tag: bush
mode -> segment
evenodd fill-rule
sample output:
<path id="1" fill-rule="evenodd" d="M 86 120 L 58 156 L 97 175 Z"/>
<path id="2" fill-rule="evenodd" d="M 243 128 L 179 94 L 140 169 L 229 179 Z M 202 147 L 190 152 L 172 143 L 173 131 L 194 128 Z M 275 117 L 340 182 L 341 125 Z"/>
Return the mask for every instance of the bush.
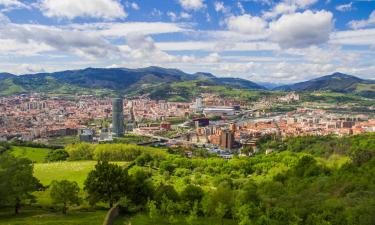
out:
<path id="1" fill-rule="evenodd" d="M 141 154 L 140 147 L 135 145 L 115 144 L 103 144 L 95 146 L 94 157 L 95 160 L 108 161 L 132 161 L 134 160 Z"/>
<path id="2" fill-rule="evenodd" d="M 90 144 L 86 143 L 81 143 L 77 144 L 72 144 L 65 147 L 66 152 L 69 154 L 69 160 L 91 160 L 93 159 L 94 151 L 94 146 Z"/>
<path id="3" fill-rule="evenodd" d="M 49 152 L 45 160 L 48 162 L 63 161 L 65 161 L 69 156 L 68 152 L 63 149 L 56 149 L 58 150 L 53 150 Z"/>

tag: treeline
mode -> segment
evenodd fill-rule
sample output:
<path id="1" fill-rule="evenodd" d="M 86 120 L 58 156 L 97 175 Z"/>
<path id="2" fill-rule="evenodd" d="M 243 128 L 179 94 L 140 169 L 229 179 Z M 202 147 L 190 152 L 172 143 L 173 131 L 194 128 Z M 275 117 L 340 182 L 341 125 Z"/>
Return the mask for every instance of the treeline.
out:
<path id="1" fill-rule="evenodd" d="M 132 161 L 142 154 L 147 154 L 152 155 L 156 157 L 162 157 L 166 155 L 166 152 L 162 149 L 150 147 L 146 147 L 130 144 L 98 144 L 81 143 L 77 144 L 67 145 L 65 149 L 69 156 L 67 159 L 72 161 L 77 160 L 88 160 L 111 161 Z"/>
<path id="2" fill-rule="evenodd" d="M 11 146 L 8 142 L 0 142 L 0 154 L 5 152 L 9 150 Z"/>
<path id="3" fill-rule="evenodd" d="M 61 146 L 51 145 L 38 142 L 26 141 L 24 141 L 16 139 L 9 142 L 12 145 L 17 146 L 21 146 L 37 148 L 43 148 L 56 149 L 60 149 L 63 147 Z"/>
<path id="4" fill-rule="evenodd" d="M 261 150 L 272 149 L 279 152 L 281 151 L 302 152 L 308 153 L 317 156 L 327 157 L 333 154 L 347 155 L 348 156 L 352 155 L 359 151 L 370 151 L 375 149 L 375 133 L 367 133 L 359 135 L 339 137 L 331 135 L 332 136 L 313 136 L 293 137 L 289 137 L 284 140 L 280 138 L 270 137 L 265 137 L 261 139 L 257 143 Z"/>

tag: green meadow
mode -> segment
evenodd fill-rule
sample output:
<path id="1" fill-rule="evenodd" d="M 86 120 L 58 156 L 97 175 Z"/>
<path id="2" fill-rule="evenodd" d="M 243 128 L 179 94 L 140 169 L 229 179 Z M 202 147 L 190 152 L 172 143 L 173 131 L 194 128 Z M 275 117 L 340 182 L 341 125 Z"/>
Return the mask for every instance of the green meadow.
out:
<path id="1" fill-rule="evenodd" d="M 29 208 L 27 207 L 22 209 L 19 215 L 13 215 L 13 209 L 0 209 L 0 224 L 5 225 L 56 225 L 60 224 L 69 225 L 101 225 L 104 219 L 107 212 L 106 210 L 87 211 L 83 212 L 79 211 L 72 211 L 65 215 L 51 211 L 34 208 Z"/>
<path id="2" fill-rule="evenodd" d="M 27 158 L 34 162 L 39 163 L 45 162 L 44 161 L 51 149 L 45 148 L 39 148 L 20 146 L 12 146 L 10 152 L 10 153 L 16 157 L 23 158 Z"/>

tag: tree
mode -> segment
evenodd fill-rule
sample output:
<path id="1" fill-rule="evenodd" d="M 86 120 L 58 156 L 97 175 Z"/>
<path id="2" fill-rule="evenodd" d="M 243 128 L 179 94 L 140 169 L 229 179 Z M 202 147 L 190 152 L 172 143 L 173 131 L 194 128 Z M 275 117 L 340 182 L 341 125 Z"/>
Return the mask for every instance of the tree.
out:
<path id="1" fill-rule="evenodd" d="M 65 151 L 69 154 L 69 160 L 89 160 L 93 159 L 94 150 L 94 146 L 88 143 L 86 143 L 82 142 L 82 143 L 68 145 L 65 147 Z"/>
<path id="2" fill-rule="evenodd" d="M 193 205 L 196 201 L 200 202 L 202 199 L 204 195 L 202 188 L 201 188 L 198 186 L 193 185 L 189 184 L 184 189 L 181 194 L 181 198 L 186 201 L 190 204 Z"/>
<path id="3" fill-rule="evenodd" d="M 216 215 L 220 220 L 220 224 L 222 225 L 224 224 L 224 220 L 223 219 L 226 214 L 228 210 L 225 204 L 224 204 L 220 202 L 219 203 L 216 209 L 215 210 Z"/>
<path id="4" fill-rule="evenodd" d="M 0 157 L 0 202 L 13 205 L 17 215 L 21 206 L 23 202 L 28 201 L 34 201 L 35 197 L 30 193 L 40 190 L 44 187 L 40 183 L 38 179 L 33 176 L 33 166 L 31 161 L 27 159 L 23 158 L 17 158 L 8 154 L 3 153 Z"/>
<path id="5" fill-rule="evenodd" d="M 251 225 L 251 221 L 249 217 L 249 213 L 251 213 L 251 207 L 249 205 L 245 204 L 239 207 L 236 213 L 236 217 L 237 217 L 239 221 L 239 225 Z"/>
<path id="6" fill-rule="evenodd" d="M 150 200 L 147 202 L 147 206 L 149 217 L 154 220 L 159 214 L 158 210 L 156 206 L 156 202 L 152 200 Z"/>
<path id="7" fill-rule="evenodd" d="M 198 212 L 199 210 L 198 205 L 198 201 L 195 201 L 194 204 L 193 209 L 191 210 L 189 215 L 186 220 L 189 225 L 193 225 L 197 223 L 196 222 L 198 218 Z"/>
<path id="8" fill-rule="evenodd" d="M 62 209 L 62 213 L 65 215 L 69 206 L 75 204 L 79 205 L 80 199 L 78 195 L 80 190 L 80 189 L 78 185 L 75 181 L 71 182 L 72 181 L 65 180 L 57 181 L 55 180 L 51 182 L 50 192 L 50 196 L 52 200 L 55 204 L 63 204 Z"/>
<path id="9" fill-rule="evenodd" d="M 175 202 L 179 200 L 180 199 L 178 194 L 172 185 L 159 184 L 161 185 L 156 189 L 155 196 L 154 196 L 156 201 L 160 203 L 163 199 L 164 198 L 166 198 Z"/>
<path id="10" fill-rule="evenodd" d="M 87 178 L 84 184 L 85 185 L 84 190 L 87 191 L 90 204 L 94 204 L 99 201 L 103 201 L 109 203 L 109 206 L 112 207 L 114 203 L 127 194 L 129 190 L 128 186 L 130 182 L 127 170 L 126 170 L 115 164 L 111 164 L 105 161 L 99 161 L 95 167 L 95 169 L 89 173 Z"/>
<path id="11" fill-rule="evenodd" d="M 63 149 L 56 149 L 58 150 L 53 150 L 49 152 L 47 156 L 45 161 L 49 162 L 60 161 L 65 161 L 69 156 L 69 154 Z"/>
<path id="12" fill-rule="evenodd" d="M 145 171 L 141 168 L 137 167 L 133 167 L 129 173 L 131 173 L 131 184 L 129 185 L 130 197 L 135 204 L 144 205 L 146 204 L 148 199 L 152 198 L 154 190 L 154 189 L 153 185 L 149 178 L 150 174 Z"/>

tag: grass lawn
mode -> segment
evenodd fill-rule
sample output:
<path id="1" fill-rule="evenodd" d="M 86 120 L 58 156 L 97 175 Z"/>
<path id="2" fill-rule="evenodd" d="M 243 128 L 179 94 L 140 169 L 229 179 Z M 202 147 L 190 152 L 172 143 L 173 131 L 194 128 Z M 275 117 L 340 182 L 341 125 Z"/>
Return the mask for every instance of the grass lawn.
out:
<path id="1" fill-rule="evenodd" d="M 37 148 L 21 146 L 12 146 L 10 152 L 13 156 L 21 158 L 27 158 L 34 162 L 39 163 L 44 162 L 45 159 L 48 154 L 51 150 L 52 149 L 44 148 Z"/>
<path id="2" fill-rule="evenodd" d="M 61 161 L 63 162 L 43 163 L 38 163 L 34 165 L 34 173 L 35 177 L 39 179 L 43 185 L 48 185 L 54 180 L 62 180 L 64 179 L 72 181 L 76 181 L 81 188 L 83 188 L 83 184 L 89 172 L 94 169 L 97 162 L 95 161 Z M 116 162 L 116 164 L 122 165 L 126 165 L 126 162 Z"/>
<path id="3" fill-rule="evenodd" d="M 39 209 L 27 208 L 22 208 L 19 215 L 15 215 L 13 212 L 13 209 L 0 209 L 0 224 L 3 225 L 57 225 L 61 224 L 68 225 L 101 225 L 106 215 L 107 211 L 101 210 L 90 212 L 68 211 L 68 214 L 65 216 L 60 213 L 51 212 Z"/>
<path id="4" fill-rule="evenodd" d="M 187 215 L 179 215 L 175 216 L 175 221 L 171 224 L 167 217 L 160 216 L 159 218 L 151 219 L 148 215 L 144 214 L 138 214 L 129 219 L 124 216 L 121 216 L 117 218 L 114 224 L 115 225 L 129 225 L 127 224 L 136 225 L 188 225 L 187 220 L 186 222 Z M 195 224 L 196 225 L 220 225 L 220 220 L 216 218 L 210 217 L 199 217 Z M 236 221 L 227 219 L 224 219 L 224 225 L 236 225 L 237 223 Z"/>

